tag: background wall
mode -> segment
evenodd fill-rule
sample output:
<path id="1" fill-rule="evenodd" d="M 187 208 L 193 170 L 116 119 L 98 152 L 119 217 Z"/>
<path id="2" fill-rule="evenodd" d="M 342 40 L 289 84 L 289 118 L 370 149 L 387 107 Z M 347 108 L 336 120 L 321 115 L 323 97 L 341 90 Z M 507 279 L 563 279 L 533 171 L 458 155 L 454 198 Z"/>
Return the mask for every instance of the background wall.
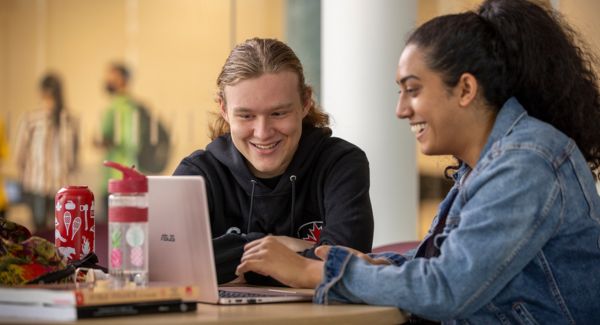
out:
<path id="1" fill-rule="evenodd" d="M 573 26 L 583 35 L 584 39 L 593 50 L 595 51 L 596 55 L 600 55 L 600 34 L 597 33 L 600 29 L 600 20 L 598 16 L 600 12 L 600 1 L 588 0 L 557 0 L 552 2 L 556 2 L 555 7 L 559 9 Z M 598 73 L 600 73 L 600 67 L 596 66 Z"/>

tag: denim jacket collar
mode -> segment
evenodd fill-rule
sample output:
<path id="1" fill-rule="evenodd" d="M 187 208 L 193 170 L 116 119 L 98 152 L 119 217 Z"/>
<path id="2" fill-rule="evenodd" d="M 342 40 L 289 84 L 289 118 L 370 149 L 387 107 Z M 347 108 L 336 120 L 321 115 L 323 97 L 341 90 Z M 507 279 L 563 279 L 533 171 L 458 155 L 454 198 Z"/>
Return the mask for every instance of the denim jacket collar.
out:
<path id="1" fill-rule="evenodd" d="M 515 97 L 510 97 L 504 104 L 499 111 L 493 126 L 492 130 L 484 147 L 480 154 L 479 161 L 486 155 L 493 145 L 496 142 L 511 132 L 514 127 L 523 117 L 527 116 L 527 112 L 518 101 Z M 462 178 L 471 168 L 463 162 L 457 172 L 452 175 L 455 183 L 458 184 Z"/>
<path id="2" fill-rule="evenodd" d="M 495 142 L 504 137 L 511 132 L 514 127 L 523 117 L 527 116 L 527 112 L 515 97 L 510 97 L 504 104 L 498 113 L 494 125 L 487 142 L 482 151 L 479 158 L 480 159 L 485 156 Z"/>

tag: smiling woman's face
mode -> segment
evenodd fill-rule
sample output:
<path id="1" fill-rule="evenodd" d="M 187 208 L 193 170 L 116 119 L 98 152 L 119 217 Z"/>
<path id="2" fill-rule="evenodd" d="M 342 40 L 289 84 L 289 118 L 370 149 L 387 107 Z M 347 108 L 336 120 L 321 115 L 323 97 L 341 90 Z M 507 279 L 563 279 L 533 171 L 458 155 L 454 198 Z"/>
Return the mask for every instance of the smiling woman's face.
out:
<path id="1" fill-rule="evenodd" d="M 302 120 L 307 114 L 309 105 L 303 106 L 299 90 L 298 77 L 292 72 L 285 71 L 276 73 L 267 73 L 255 78 L 243 80 L 233 85 L 224 87 L 225 103 L 221 103 L 221 113 L 224 119 L 229 123 L 231 135 L 234 144 L 247 161 L 249 168 L 256 177 L 269 178 L 283 174 L 291 161 L 298 146 L 302 131 Z"/>
<path id="2" fill-rule="evenodd" d="M 397 118 L 406 119 L 410 124 L 411 130 L 415 135 L 423 153 L 427 155 L 443 155 L 448 154 L 455 155 L 458 148 L 454 148 L 461 140 L 456 138 L 465 133 L 459 131 L 462 123 L 458 107 L 459 99 L 455 89 L 449 89 L 444 83 L 440 74 L 428 68 L 425 61 L 424 52 L 418 47 L 414 45 L 408 45 L 404 50 L 400 58 L 396 78 L 400 89 L 396 112 Z"/>

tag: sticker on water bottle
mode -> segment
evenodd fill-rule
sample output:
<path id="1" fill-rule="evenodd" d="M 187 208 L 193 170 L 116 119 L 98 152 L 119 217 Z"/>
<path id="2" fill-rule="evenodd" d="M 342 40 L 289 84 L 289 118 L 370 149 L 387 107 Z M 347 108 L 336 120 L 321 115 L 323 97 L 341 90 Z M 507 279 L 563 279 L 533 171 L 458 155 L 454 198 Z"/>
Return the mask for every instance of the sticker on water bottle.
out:
<path id="1" fill-rule="evenodd" d="M 117 248 L 113 248 L 110 253 L 110 265 L 112 269 L 120 269 L 122 265 L 122 254 L 121 250 Z"/>
<path id="2" fill-rule="evenodd" d="M 137 225 L 134 225 L 130 226 L 126 233 L 126 240 L 129 246 L 134 247 L 138 247 L 143 245 L 145 238 L 143 229 L 139 226 Z"/>
<path id="3" fill-rule="evenodd" d="M 131 264 L 135 266 L 140 267 L 144 265 L 144 260 L 143 251 L 141 247 L 135 247 L 131 249 L 130 256 L 130 260 Z"/>

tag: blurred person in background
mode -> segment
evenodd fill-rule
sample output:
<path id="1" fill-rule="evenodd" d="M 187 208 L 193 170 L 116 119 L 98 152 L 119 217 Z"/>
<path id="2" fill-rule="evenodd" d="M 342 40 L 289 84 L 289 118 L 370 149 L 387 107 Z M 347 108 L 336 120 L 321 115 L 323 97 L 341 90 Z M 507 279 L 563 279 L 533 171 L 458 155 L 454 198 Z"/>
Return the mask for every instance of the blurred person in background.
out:
<path id="1" fill-rule="evenodd" d="M 130 94 L 128 86 L 131 78 L 131 73 L 127 66 L 121 63 L 111 63 L 106 73 L 104 84 L 105 90 L 111 98 L 111 102 L 102 117 L 101 126 L 101 139 L 98 145 L 106 150 L 105 160 L 117 162 L 126 166 L 139 165 L 137 160 L 139 148 L 139 122 L 137 106 Z M 104 178 L 102 183 L 103 191 L 103 198 L 99 205 L 106 212 L 107 196 L 107 188 L 108 180 L 121 178 L 120 173 L 114 169 L 104 168 Z"/>
<path id="2" fill-rule="evenodd" d="M 26 113 L 19 126 L 15 151 L 15 155 L 18 168 L 20 181 L 23 189 L 24 199 L 31 209 L 36 230 L 41 230 L 52 227 L 54 195 L 62 187 L 69 184 L 72 179 L 72 174 L 77 165 L 78 139 L 77 121 L 68 113 L 64 102 L 62 82 L 56 73 L 48 73 L 40 81 L 39 89 L 41 98 L 40 109 Z"/>

